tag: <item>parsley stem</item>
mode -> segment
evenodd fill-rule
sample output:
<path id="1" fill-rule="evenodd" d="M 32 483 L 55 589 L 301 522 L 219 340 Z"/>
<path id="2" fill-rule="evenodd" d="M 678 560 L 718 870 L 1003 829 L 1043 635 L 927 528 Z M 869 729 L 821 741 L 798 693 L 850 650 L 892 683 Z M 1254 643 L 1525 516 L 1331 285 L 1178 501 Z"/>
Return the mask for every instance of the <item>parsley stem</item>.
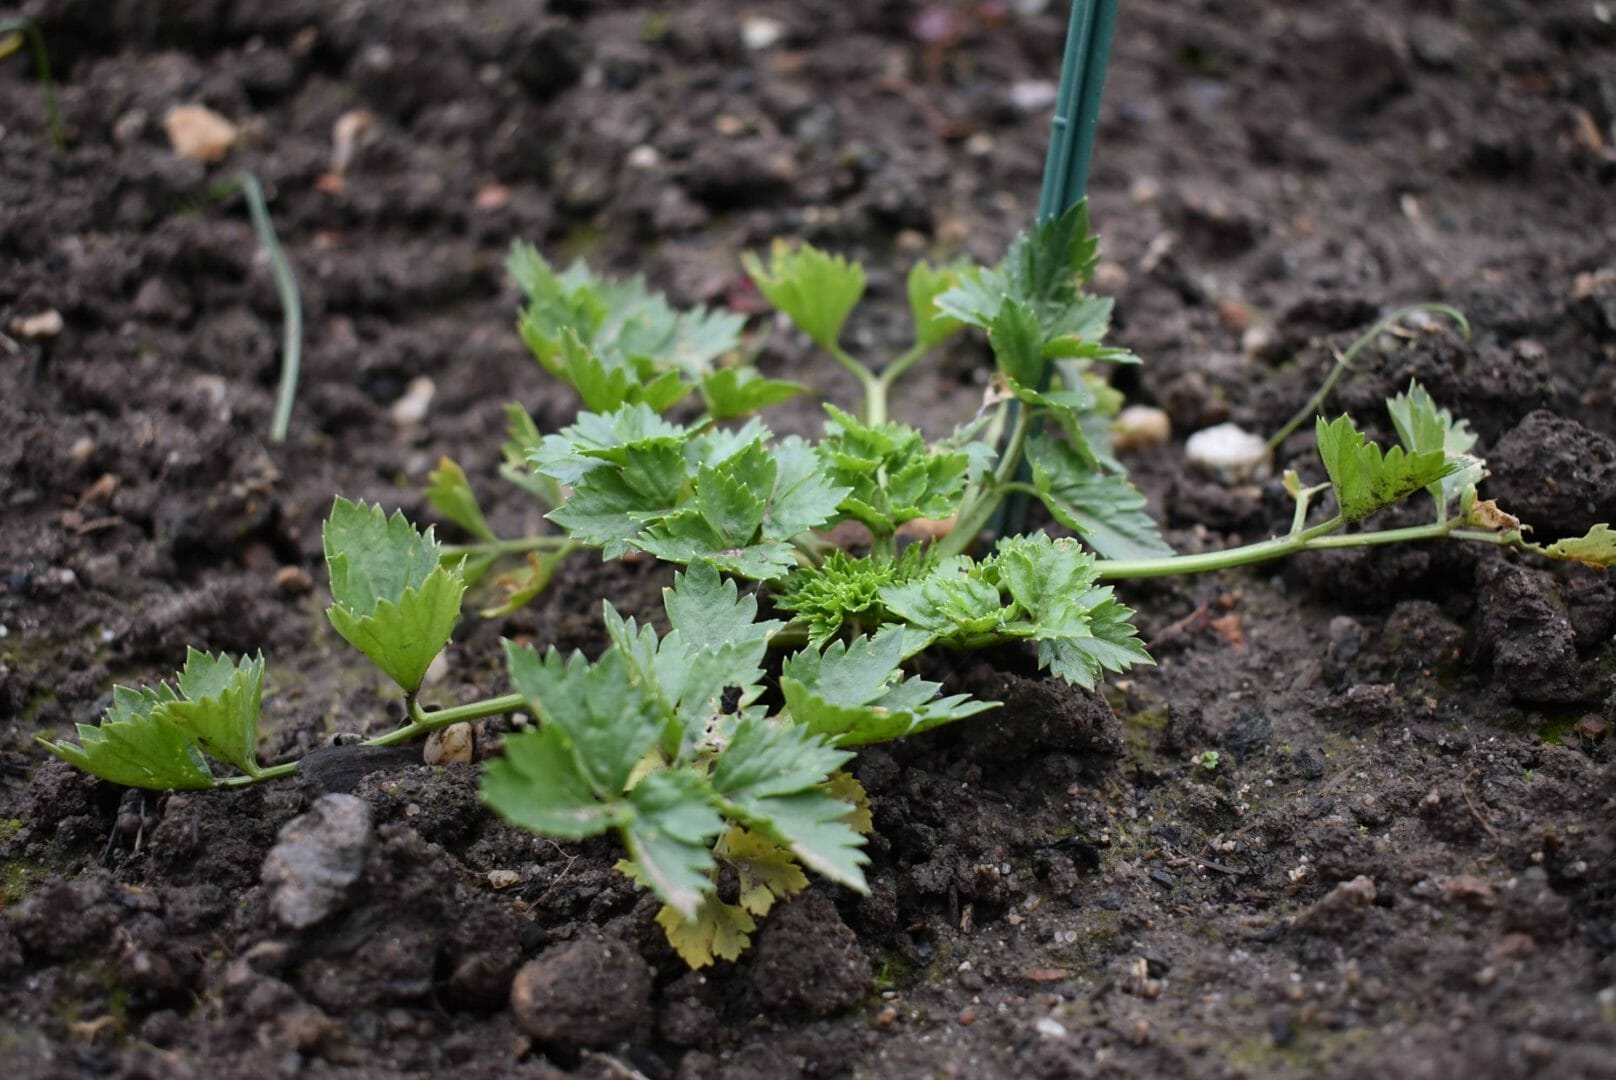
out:
<path id="1" fill-rule="evenodd" d="M 865 423 L 872 424 L 884 422 L 886 415 L 886 386 L 869 369 L 850 354 L 838 343 L 832 343 L 826 350 L 833 359 L 857 379 L 865 392 Z"/>
<path id="2" fill-rule="evenodd" d="M 1464 315 L 1453 307 L 1438 303 L 1419 303 L 1397 309 L 1378 321 L 1351 343 L 1344 352 L 1335 353 L 1336 362 L 1328 375 L 1307 402 L 1286 424 L 1267 440 L 1266 447 L 1271 454 L 1302 424 L 1318 415 L 1325 401 L 1341 377 L 1348 371 L 1353 369 L 1353 363 L 1359 353 L 1383 333 L 1390 330 L 1409 316 L 1421 313 L 1443 315 L 1455 321 L 1467 340 L 1470 334 L 1469 324 Z"/>
<path id="3" fill-rule="evenodd" d="M 1520 542 L 1519 533 L 1513 531 L 1499 532 L 1460 528 L 1458 518 L 1426 525 L 1351 534 L 1338 534 L 1344 522 L 1337 516 L 1321 524 L 1286 536 L 1216 552 L 1137 560 L 1098 560 L 1095 565 L 1100 580 L 1127 580 L 1207 572 L 1255 564 L 1306 551 L 1368 547 L 1425 540 L 1452 539 L 1488 543 L 1501 546 L 1517 546 Z"/>
<path id="4" fill-rule="evenodd" d="M 992 478 L 969 489 L 963 501 L 953 530 L 936 544 L 934 558 L 944 558 L 963 553 L 987 525 L 1007 491 L 1013 490 L 1012 482 L 1018 471 L 1026 441 L 1031 431 L 1034 411 L 1031 407 L 1016 410 L 1017 415 L 1003 454 Z"/>
<path id="5" fill-rule="evenodd" d="M 523 695 L 512 693 L 439 710 L 425 711 L 417 704 L 412 704 L 409 724 L 377 737 L 363 741 L 362 746 L 388 746 L 407 741 L 417 736 L 454 724 L 522 710 L 531 709 Z"/>
<path id="6" fill-rule="evenodd" d="M 248 786 L 256 783 L 290 776 L 297 770 L 299 760 L 261 768 L 255 776 L 249 775 L 232 776 L 217 779 L 214 784 L 214 788 L 237 787 Z"/>
<path id="7" fill-rule="evenodd" d="M 384 747 L 406 742 L 416 737 L 453 724 L 524 710 L 531 709 L 523 695 L 513 693 L 440 710 L 426 711 L 412 701 L 409 707 L 411 719 L 409 723 L 384 734 L 364 741 L 358 745 L 369 747 Z M 235 776 L 219 779 L 214 787 L 238 787 L 289 776 L 295 774 L 300 762 L 292 761 L 260 769 L 256 776 Z"/>
<path id="8" fill-rule="evenodd" d="M 917 342 L 886 366 L 876 378 L 875 388 L 879 389 L 879 411 L 881 420 L 885 419 L 887 403 L 891 388 L 898 378 L 928 353 L 929 347 L 921 342 Z M 873 416 L 867 419 L 871 422 L 877 422 Z"/>
<path id="9" fill-rule="evenodd" d="M 492 540 L 459 545 L 442 545 L 441 551 L 444 556 L 473 555 L 485 554 L 494 555 L 514 554 L 547 549 L 563 549 L 576 544 L 570 537 L 549 535 L 500 540 Z"/>

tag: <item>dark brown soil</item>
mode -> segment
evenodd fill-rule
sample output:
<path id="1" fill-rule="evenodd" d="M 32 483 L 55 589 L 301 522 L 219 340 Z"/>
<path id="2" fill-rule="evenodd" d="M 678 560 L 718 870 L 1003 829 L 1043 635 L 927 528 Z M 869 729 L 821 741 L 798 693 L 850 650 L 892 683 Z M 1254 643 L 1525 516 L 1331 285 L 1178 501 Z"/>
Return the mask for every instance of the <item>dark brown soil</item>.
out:
<path id="1" fill-rule="evenodd" d="M 473 766 L 431 769 L 395 755 L 252 790 L 140 799 L 47 762 L 31 738 L 95 720 L 114 682 L 150 682 L 181 664 L 186 646 L 267 653 L 266 762 L 391 726 L 399 709 L 324 626 L 318 525 L 335 492 L 428 515 L 419 489 L 441 454 L 463 463 L 503 533 L 540 528 L 539 509 L 496 482 L 503 404 L 516 399 L 552 429 L 574 405 L 522 352 L 501 260 L 512 238 L 649 279 L 681 301 L 749 304 L 736 255 L 783 233 L 866 258 L 872 295 L 850 338 L 878 354 L 901 336 L 901 270 L 919 253 L 994 256 L 1033 213 L 1048 114 L 1017 107 L 1014 84 L 1057 77 L 1064 5 L 955 3 L 956 42 L 921 45 L 914 2 L 783 4 L 394 0 L 26 0 L 56 63 L 68 149 L 46 140 L 38 85 L 21 53 L 0 62 L 0 969 L 0 1056 L 13 1076 L 1090 1076 L 1616 1076 L 1616 783 L 1606 734 L 1616 717 L 1616 592 L 1608 578 L 1463 548 L 1382 549 L 1125 590 L 1160 663 L 1087 698 L 1035 677 L 1022 656 L 990 656 L 954 679 L 1008 703 L 995 715 L 858 759 L 876 822 L 868 898 L 820 886 L 770 919 L 740 963 L 688 974 L 653 925 L 656 904 L 614 872 L 611 843 L 559 845 L 500 825 L 478 807 Z M 1148 359 L 1124 388 L 1169 410 L 1181 433 L 1227 417 L 1271 431 L 1308 396 L 1340 348 L 1392 305 L 1429 298 L 1464 309 L 1476 335 L 1426 329 L 1343 384 L 1332 403 L 1384 432 L 1381 398 L 1414 377 L 1473 424 L 1496 472 L 1494 494 L 1555 537 L 1616 516 L 1616 21 L 1587 0 L 1131 2 L 1124 4 L 1092 186 L 1120 339 Z M 645 615 L 666 575 L 651 567 L 577 561 L 530 609 L 462 628 L 435 696 L 444 703 L 501 691 L 499 635 L 599 650 L 599 598 Z M 340 890 L 312 925 L 291 926 L 260 875 L 283 827 L 332 790 L 363 799 Z M 1287 523 L 1277 486 L 1229 492 L 1182 472 L 1179 442 L 1135 462 L 1180 551 L 1260 538 Z M 241 201 L 211 192 L 243 168 L 262 180 L 300 282 L 309 333 L 291 440 L 268 442 L 280 314 Z M 972 409 L 986 372 L 981 350 L 964 345 L 908 384 L 899 406 L 935 428 Z M 169 106 L 204 103 L 241 125 L 238 145 L 213 168 L 175 157 L 162 130 Z M 779 333 L 761 362 L 846 400 L 850 385 Z M 340 181 L 331 180 L 334 123 L 358 108 L 373 114 Z M 420 377 L 436 390 L 422 421 L 400 424 L 391 408 Z M 742 18 L 777 19 L 778 42 L 743 48 Z M 65 328 L 41 341 L 8 326 L 49 309 Z M 521 1026 L 508 1005 L 520 969 L 519 987 L 546 1020 Z M 812 403 L 786 410 L 777 427 L 812 429 Z M 1305 434 L 1283 456 L 1316 477 Z"/>

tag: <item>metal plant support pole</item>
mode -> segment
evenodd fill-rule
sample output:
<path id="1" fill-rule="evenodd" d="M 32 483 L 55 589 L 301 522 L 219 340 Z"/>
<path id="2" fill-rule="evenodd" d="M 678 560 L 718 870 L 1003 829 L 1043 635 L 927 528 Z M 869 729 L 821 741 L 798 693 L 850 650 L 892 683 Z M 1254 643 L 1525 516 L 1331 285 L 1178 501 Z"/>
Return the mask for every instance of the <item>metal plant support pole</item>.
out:
<path id="1" fill-rule="evenodd" d="M 1073 0 L 1048 151 L 1044 170 L 1037 221 L 1056 217 L 1084 199 L 1099 121 L 1099 109 L 1113 36 L 1119 0 Z M 1029 496 L 1018 491 L 1002 504 L 988 527 L 1000 536 L 1024 530 Z M 1020 403 L 1011 402 L 1009 418 L 1012 428 Z M 1022 462 L 1017 479 L 1029 480 L 1027 463 Z M 1049 374 L 1046 370 L 1038 389 L 1047 389 Z"/>
<path id="2" fill-rule="evenodd" d="M 1039 220 L 1057 216 L 1084 198 L 1098 124 L 1100 103 L 1115 26 L 1118 0 L 1074 0 L 1072 7 L 1038 213 Z"/>

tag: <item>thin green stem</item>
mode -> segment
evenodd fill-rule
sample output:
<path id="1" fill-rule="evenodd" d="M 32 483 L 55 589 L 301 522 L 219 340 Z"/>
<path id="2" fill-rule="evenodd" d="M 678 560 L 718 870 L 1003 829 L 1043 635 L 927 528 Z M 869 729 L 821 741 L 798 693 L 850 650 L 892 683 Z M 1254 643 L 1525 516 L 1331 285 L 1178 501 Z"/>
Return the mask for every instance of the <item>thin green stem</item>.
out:
<path id="1" fill-rule="evenodd" d="M 384 734 L 364 741 L 358 745 L 368 747 L 384 747 L 398 744 L 453 724 L 529 709 L 526 699 L 513 693 L 440 710 L 425 711 L 413 699 L 407 703 L 411 722 Z M 299 765 L 298 760 L 261 769 L 256 776 L 233 776 L 216 781 L 215 787 L 238 787 L 294 775 Z"/>
<path id="2" fill-rule="evenodd" d="M 50 66 L 48 53 L 41 30 L 33 19 L 24 17 L 0 21 L 0 36 L 15 34 L 21 35 L 29 41 L 40 83 L 45 112 L 48 137 L 58 151 L 66 150 L 66 140 L 60 117 L 55 91 L 55 85 Z"/>
<path id="3" fill-rule="evenodd" d="M 1455 321 L 1468 340 L 1470 328 L 1464 315 L 1453 307 L 1438 303 L 1420 303 L 1399 308 L 1377 322 L 1350 344 L 1344 353 L 1337 353 L 1335 366 L 1308 401 L 1283 427 L 1267 440 L 1266 448 L 1271 454 L 1305 422 L 1314 417 L 1343 375 L 1348 371 L 1359 353 L 1383 333 L 1413 314 L 1422 313 L 1443 315 Z"/>
<path id="4" fill-rule="evenodd" d="M 222 778 L 215 781 L 214 786 L 218 788 L 247 786 L 257 783 L 286 777 L 295 774 L 300 761 L 293 761 L 277 765 L 261 768 L 256 776 L 243 775 Z"/>
<path id="5" fill-rule="evenodd" d="M 891 388 L 900 377 L 930 351 L 928 345 L 917 342 L 885 367 L 876 379 L 876 383 L 879 388 L 881 402 L 880 407 L 883 420 L 886 414 Z"/>
<path id="6" fill-rule="evenodd" d="M 287 436 L 300 373 L 302 326 L 302 312 L 297 283 L 290 264 L 280 244 L 269 215 L 262 187 L 251 173 L 242 173 L 223 190 L 239 189 L 246 200 L 255 234 L 265 253 L 280 300 L 283 316 L 282 366 L 270 437 L 274 443 L 283 443 Z"/>
<path id="7" fill-rule="evenodd" d="M 1369 547 L 1426 540 L 1451 539 L 1488 543 L 1500 546 L 1519 546 L 1522 541 L 1518 532 L 1495 532 L 1461 528 L 1457 519 L 1417 526 L 1363 533 L 1339 534 L 1344 522 L 1337 516 L 1321 524 L 1286 536 L 1217 552 L 1138 560 L 1100 560 L 1095 563 L 1099 580 L 1127 580 L 1209 572 L 1255 564 L 1307 551 Z"/>
<path id="8" fill-rule="evenodd" d="M 1033 426 L 1034 412 L 1032 408 L 1019 408 L 1005 450 L 992 477 L 968 491 L 963 500 L 952 531 L 938 543 L 934 550 L 937 557 L 942 558 L 960 554 L 970 546 L 991 518 L 1018 472 L 1025 444 Z"/>
<path id="9" fill-rule="evenodd" d="M 410 711 L 411 722 L 393 731 L 364 741 L 361 745 L 379 747 L 405 742 L 417 736 L 455 724 L 530 708 L 525 698 L 518 694 L 508 694 L 453 707 L 429 712 L 412 703 Z"/>
<path id="10" fill-rule="evenodd" d="M 887 408 L 886 387 L 877 376 L 850 354 L 838 343 L 833 343 L 826 349 L 832 358 L 858 380 L 865 393 L 864 419 L 867 424 L 885 423 Z"/>
<path id="11" fill-rule="evenodd" d="M 549 550 L 561 551 L 578 546 L 570 537 L 546 535 L 502 540 L 484 541 L 458 545 L 443 545 L 441 551 L 444 556 L 452 557 L 462 555 L 501 555 L 525 553 L 530 551 Z"/>

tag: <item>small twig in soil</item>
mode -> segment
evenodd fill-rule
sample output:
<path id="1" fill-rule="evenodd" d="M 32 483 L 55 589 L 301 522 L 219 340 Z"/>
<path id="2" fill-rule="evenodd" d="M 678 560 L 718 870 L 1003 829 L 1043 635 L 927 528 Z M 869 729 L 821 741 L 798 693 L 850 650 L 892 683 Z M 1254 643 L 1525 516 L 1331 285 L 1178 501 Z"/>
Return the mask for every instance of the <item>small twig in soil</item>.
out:
<path id="1" fill-rule="evenodd" d="M 1501 843 L 1500 837 L 1497 832 L 1481 813 L 1473 800 L 1467 786 L 1467 781 L 1480 776 L 1479 770 L 1473 770 L 1459 786 L 1460 792 L 1472 816 L 1492 840 L 1496 843 Z"/>

